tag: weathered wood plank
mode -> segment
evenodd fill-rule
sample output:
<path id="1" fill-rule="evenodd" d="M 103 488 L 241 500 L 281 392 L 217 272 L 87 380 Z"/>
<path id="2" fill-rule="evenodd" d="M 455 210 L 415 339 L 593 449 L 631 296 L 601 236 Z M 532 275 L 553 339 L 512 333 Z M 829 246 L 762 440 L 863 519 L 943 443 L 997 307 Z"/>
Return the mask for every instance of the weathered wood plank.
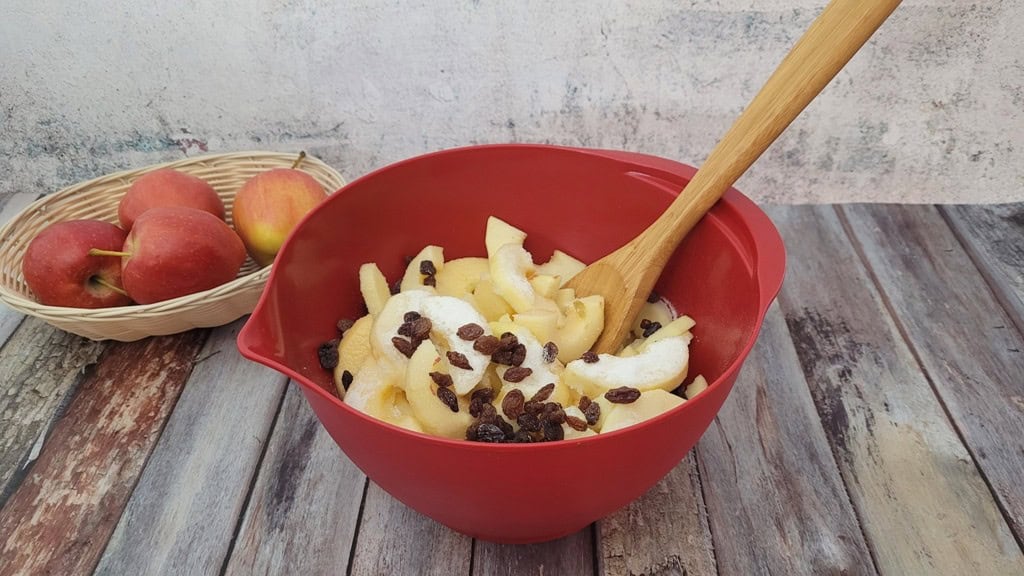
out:
<path id="1" fill-rule="evenodd" d="M 785 574 L 875 574 L 873 562 L 843 484 L 802 373 L 786 324 L 776 304 L 768 314 L 761 334 L 727 402 L 698 444 L 697 455 L 719 572 L 724 575 Z"/>
<path id="2" fill-rule="evenodd" d="M 13 218 L 38 197 L 36 194 L 22 193 L 17 193 L 10 196 L 0 212 L 0 228 Z M 24 315 L 4 305 L 0 304 L 0 348 L 7 341 L 13 331 L 23 319 Z"/>
<path id="3" fill-rule="evenodd" d="M 1024 430 L 1024 340 L 936 209 L 930 206 L 895 206 L 850 206 L 842 209 L 889 303 L 920 362 L 1005 513 L 1019 541 L 1024 537 Z"/>
<path id="4" fill-rule="evenodd" d="M 257 574 L 341 574 L 345 572 L 350 556 L 366 481 L 365 476 L 344 454 L 320 424 L 296 385 L 289 388 L 273 431 L 227 570 L 228 574 L 250 575 Z"/>
<path id="5" fill-rule="evenodd" d="M 392 497 L 374 483 L 370 482 L 367 491 L 361 524 L 358 530 L 350 574 L 354 576 L 376 576 L 385 574 L 395 576 L 447 576 L 455 574 L 470 574 L 472 539 L 454 531 L 409 508 Z"/>
<path id="6" fill-rule="evenodd" d="M 243 319 L 213 331 L 155 448 L 98 565 L 97 572 L 103 574 L 217 574 L 223 565 L 259 460 L 283 395 L 286 377 L 241 358 L 234 341 Z"/>
<path id="7" fill-rule="evenodd" d="M 596 523 L 599 565 L 598 573 L 610 576 L 672 575 L 705 576 L 717 575 L 712 541 L 695 458 L 692 452 L 662 480 L 643 496 L 619 511 Z"/>
<path id="8" fill-rule="evenodd" d="M 476 540 L 472 575 L 477 576 L 561 575 L 570 576 L 590 576 L 594 574 L 594 528 L 592 525 L 576 533 L 554 541 L 524 545 L 506 545 Z"/>
<path id="9" fill-rule="evenodd" d="M 788 248 L 789 275 L 779 298 L 808 383 L 850 495 L 882 574 L 995 574 L 1024 573 L 1024 558 L 988 489 L 891 318 L 832 207 L 805 207 L 770 210 Z"/>
<path id="10" fill-rule="evenodd" d="M 0 356 L 0 505 L 9 497 L 32 459 L 32 448 L 41 444 L 57 413 L 72 395 L 86 368 L 97 361 L 105 345 L 54 328 L 35 318 L 27 318 L 10 337 Z"/>
<path id="11" fill-rule="evenodd" d="M 1019 330 L 1024 332 L 1024 203 L 993 205 L 968 205 L 947 206 L 939 208 L 1007 311 L 1014 319 Z"/>
<path id="12" fill-rule="evenodd" d="M 83 382 L 63 417 L 57 422 L 32 469 L 0 513 L 0 574 L 74 574 L 91 573 L 111 534 L 149 454 L 191 370 L 207 332 L 195 331 L 184 334 L 111 345 L 106 351 L 92 374 Z"/>

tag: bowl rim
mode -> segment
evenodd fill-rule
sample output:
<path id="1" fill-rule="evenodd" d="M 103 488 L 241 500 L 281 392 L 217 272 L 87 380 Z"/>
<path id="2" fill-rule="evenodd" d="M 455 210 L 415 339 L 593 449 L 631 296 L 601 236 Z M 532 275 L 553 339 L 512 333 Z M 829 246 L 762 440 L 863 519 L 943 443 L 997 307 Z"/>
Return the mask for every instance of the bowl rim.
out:
<path id="1" fill-rule="evenodd" d="M 436 446 L 473 451 L 508 450 L 559 450 L 606 438 L 615 438 L 638 432 L 683 412 L 696 410 L 690 404 L 698 406 L 708 400 L 708 394 L 702 393 L 656 416 L 615 431 L 551 442 L 519 443 L 490 443 L 443 437 L 407 429 L 371 416 L 353 408 L 323 387 L 308 381 L 305 376 L 278 361 L 256 353 L 246 343 L 251 337 L 251 318 L 259 315 L 266 306 L 269 289 L 275 280 L 276 268 L 272 272 L 249 319 L 239 332 L 235 342 L 241 354 L 248 359 L 267 366 L 287 375 L 300 386 L 304 394 L 313 394 L 356 417 L 397 434 L 428 441 Z M 758 304 L 751 334 L 729 366 L 713 381 L 708 381 L 708 389 L 722 385 L 737 374 L 756 342 L 768 310 L 781 288 L 785 273 L 785 248 L 781 235 L 769 218 L 752 200 L 731 186 L 712 210 L 725 205 L 739 212 L 754 238 L 755 252 L 753 262 L 758 295 Z M 563 146 L 546 144 L 511 143 L 471 145 L 439 150 L 411 157 L 383 166 L 353 180 L 338 190 L 338 194 L 387 170 L 440 156 L 481 149 L 529 149 L 576 153 L 621 160 L 643 167 L 669 172 L 690 181 L 698 170 L 693 166 L 651 155 L 615 150 Z M 321 207 L 319 206 L 302 220 L 312 218 Z M 288 240 L 282 250 L 287 250 Z"/>

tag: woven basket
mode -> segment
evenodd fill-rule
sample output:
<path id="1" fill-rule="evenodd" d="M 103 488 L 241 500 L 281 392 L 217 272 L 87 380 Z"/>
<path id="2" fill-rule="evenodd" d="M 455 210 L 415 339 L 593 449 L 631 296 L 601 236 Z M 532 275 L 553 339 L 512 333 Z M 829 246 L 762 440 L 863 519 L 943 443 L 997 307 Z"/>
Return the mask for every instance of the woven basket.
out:
<path id="1" fill-rule="evenodd" d="M 194 328 L 223 325 L 252 312 L 270 273 L 270 266 L 260 268 L 248 257 L 235 280 L 209 290 L 152 304 L 93 309 L 46 306 L 35 301 L 22 275 L 22 258 L 28 244 L 39 231 L 54 222 L 78 219 L 98 219 L 117 224 L 118 203 L 134 180 L 146 173 L 162 168 L 172 168 L 200 177 L 213 186 L 225 204 L 227 221 L 231 225 L 234 193 L 252 176 L 272 168 L 290 167 L 298 155 L 269 152 L 240 152 L 201 156 L 108 175 L 69 187 L 35 201 L 0 229 L 0 299 L 12 308 L 28 315 L 37 317 L 63 330 L 95 340 L 134 341 L 148 336 L 177 333 Z M 298 168 L 312 175 L 330 194 L 344 185 L 342 176 L 318 159 L 307 156 Z"/>

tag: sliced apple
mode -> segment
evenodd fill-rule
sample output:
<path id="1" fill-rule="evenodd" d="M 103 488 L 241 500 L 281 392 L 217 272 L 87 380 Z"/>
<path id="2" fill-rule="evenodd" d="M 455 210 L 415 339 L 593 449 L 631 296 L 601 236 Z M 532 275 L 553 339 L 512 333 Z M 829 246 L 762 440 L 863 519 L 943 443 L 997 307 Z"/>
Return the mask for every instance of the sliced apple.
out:
<path id="1" fill-rule="evenodd" d="M 560 376 L 564 367 L 557 359 L 550 363 L 544 362 L 542 346 L 529 330 L 506 320 L 491 323 L 490 327 L 493 334 L 498 335 L 508 332 L 515 334 L 519 342 L 524 345 L 526 352 L 525 358 L 520 367 L 530 369 L 531 373 L 519 382 L 510 382 L 505 379 L 505 374 L 512 367 L 504 365 L 497 365 L 495 371 L 502 383 L 502 390 L 494 405 L 500 405 L 500 402 L 511 389 L 520 389 L 528 401 L 537 392 L 547 384 L 554 383 L 556 387 L 548 400 L 566 404 L 570 397 L 570 392 Z"/>
<path id="2" fill-rule="evenodd" d="M 697 375 L 690 384 L 685 387 L 684 394 L 687 399 L 691 399 L 708 388 L 708 383 L 703 375 Z"/>
<path id="3" fill-rule="evenodd" d="M 634 356 L 622 357 L 600 353 L 598 362 L 588 363 L 580 359 L 568 363 L 562 375 L 567 385 L 580 393 L 595 398 L 613 388 L 624 387 L 636 388 L 642 392 L 655 389 L 672 390 L 685 378 L 688 365 L 688 348 L 689 338 L 685 336 L 676 336 L 654 342 Z"/>
<path id="4" fill-rule="evenodd" d="M 407 367 L 405 388 L 406 396 L 412 408 L 413 413 L 425 431 L 432 434 L 452 438 L 464 438 L 467 427 L 471 424 L 473 419 L 469 412 L 469 400 L 464 396 L 457 397 L 458 412 L 453 412 L 450 407 L 439 398 L 437 392 L 438 386 L 430 375 L 433 372 L 446 373 L 446 369 L 436 347 L 432 343 L 424 341 L 410 359 Z"/>
<path id="5" fill-rule="evenodd" d="M 513 313 L 514 309 L 500 296 L 497 293 L 488 273 L 487 277 L 481 279 L 474 290 L 473 295 L 476 309 L 489 321 L 494 321 L 504 315 Z"/>
<path id="6" fill-rule="evenodd" d="M 566 440 L 596 435 L 595 431 L 589 427 L 581 431 L 574 428 L 567 423 L 563 423 L 562 427 L 563 427 L 564 438 Z M 569 406 L 564 408 L 564 412 L 567 417 L 572 416 L 586 422 L 586 418 L 582 411 L 576 406 Z"/>
<path id="7" fill-rule="evenodd" d="M 694 320 L 688 316 L 683 315 L 670 322 L 655 332 L 650 337 L 638 341 L 637 348 L 641 352 L 652 344 L 664 339 L 679 336 L 685 336 L 688 342 L 691 337 L 690 331 L 696 324 Z"/>
<path id="8" fill-rule="evenodd" d="M 556 276 L 560 278 L 560 285 L 563 285 L 587 266 L 584 263 L 573 257 L 559 250 L 555 250 L 548 262 L 537 266 L 537 274 Z"/>
<path id="9" fill-rule="evenodd" d="M 386 279 L 378 267 L 375 263 L 367 263 L 360 266 L 359 273 L 360 290 L 368 311 L 370 315 L 376 316 L 384 306 L 386 302 L 391 296 L 389 287 Z"/>
<path id="10" fill-rule="evenodd" d="M 555 341 L 559 348 L 558 357 L 563 363 L 567 363 L 578 358 L 593 346 L 604 327 L 604 298 L 599 295 L 592 295 L 574 300 L 565 312 L 565 320 L 563 325 L 559 330 Z"/>
<path id="11" fill-rule="evenodd" d="M 377 358 L 390 364 L 400 371 L 404 371 L 408 359 L 393 345 L 392 338 L 396 336 L 398 329 L 404 322 L 404 316 L 406 312 L 421 312 L 424 300 L 432 296 L 432 290 L 414 289 L 396 294 L 389 298 L 375 318 L 371 331 L 370 341 L 373 352 Z M 399 386 L 405 386 L 403 381 Z"/>
<path id="12" fill-rule="evenodd" d="M 560 322 L 565 321 L 557 311 L 542 309 L 533 309 L 529 311 L 512 315 L 511 320 L 514 324 L 528 329 L 537 340 L 544 343 L 551 341 L 555 341 L 558 337 L 559 327 Z"/>
<path id="13" fill-rule="evenodd" d="M 368 314 L 361 317 L 345 332 L 340 341 L 338 347 L 339 360 L 334 372 L 334 378 L 340 397 L 344 398 L 345 390 L 342 381 L 342 376 L 346 371 L 353 376 L 357 373 L 371 352 L 370 333 L 374 317 Z"/>
<path id="14" fill-rule="evenodd" d="M 445 265 L 443 254 L 443 248 L 433 245 L 428 245 L 421 250 L 409 263 L 400 284 L 400 290 L 403 291 L 420 288 L 424 286 L 425 275 L 421 273 L 421 264 L 425 261 L 430 261 L 433 265 L 435 269 L 435 281 L 436 279 L 436 272 L 442 271 Z"/>
<path id="15" fill-rule="evenodd" d="M 561 279 L 557 276 L 548 275 L 542 274 L 538 274 L 528 280 L 538 296 L 549 299 L 554 300 L 560 287 Z"/>
<path id="16" fill-rule="evenodd" d="M 560 310 L 564 310 L 568 308 L 576 298 L 575 290 L 570 288 L 562 288 L 557 291 L 554 300 Z"/>
<path id="17" fill-rule="evenodd" d="M 536 298 L 535 291 L 528 278 L 533 275 L 534 267 L 530 254 L 520 245 L 514 244 L 504 244 L 489 259 L 489 269 L 495 292 L 505 300 L 517 312 L 525 312 L 533 308 Z"/>
<path id="18" fill-rule="evenodd" d="M 472 294 L 482 277 L 489 274 L 489 264 L 487 258 L 471 257 L 465 257 L 452 260 L 444 263 L 443 269 L 439 269 L 435 276 L 437 293 L 442 295 L 449 296 L 462 297 L 467 294 Z"/>
<path id="19" fill-rule="evenodd" d="M 601 432 L 606 433 L 631 426 L 654 417 L 680 405 L 686 403 L 684 399 L 670 392 L 660 389 L 654 389 L 643 392 L 637 400 L 628 404 L 613 404 L 610 412 L 604 420 Z"/>
<path id="20" fill-rule="evenodd" d="M 634 322 L 631 331 L 639 338 L 644 332 L 640 325 L 642 321 L 656 322 L 663 327 L 668 325 L 675 319 L 672 311 L 666 302 L 660 300 L 654 303 L 648 302 L 644 303 Z"/>
<path id="21" fill-rule="evenodd" d="M 431 341 L 444 351 L 461 354 L 467 361 L 471 368 L 467 369 L 449 365 L 449 371 L 454 382 L 455 392 L 459 395 L 465 395 L 479 383 L 490 361 L 490 357 L 474 350 L 474 341 L 465 340 L 456 335 L 459 329 L 468 324 L 475 324 L 483 328 L 485 336 L 490 334 L 487 320 L 470 305 L 461 299 L 448 296 L 432 296 L 423 300 L 419 312 L 431 320 L 432 328 L 430 335 Z M 445 365 L 450 364 L 446 358 Z"/>
<path id="22" fill-rule="evenodd" d="M 527 234 L 521 230 L 511 225 L 496 217 L 492 216 L 487 219 L 485 237 L 485 241 L 488 257 L 493 257 L 499 248 L 506 244 L 513 244 L 522 246 Z"/>

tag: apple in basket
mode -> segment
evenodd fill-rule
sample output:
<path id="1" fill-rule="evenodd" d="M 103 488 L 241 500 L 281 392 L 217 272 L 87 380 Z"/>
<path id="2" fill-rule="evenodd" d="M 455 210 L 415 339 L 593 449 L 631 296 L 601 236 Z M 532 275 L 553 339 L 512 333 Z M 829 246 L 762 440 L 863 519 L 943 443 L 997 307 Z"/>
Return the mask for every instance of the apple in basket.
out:
<path id="1" fill-rule="evenodd" d="M 261 266 L 271 264 L 288 235 L 305 215 L 327 198 L 327 194 L 319 182 L 309 174 L 295 168 L 305 158 L 303 153 L 291 168 L 272 169 L 254 176 L 239 189 L 234 198 L 233 217 L 235 228 L 253 259 Z"/>
<path id="2" fill-rule="evenodd" d="M 28 246 L 22 261 L 22 270 L 26 283 L 39 301 L 43 305 L 82 308 L 100 308 L 130 304 L 131 300 L 122 287 L 121 263 L 119 258 L 102 255 L 90 255 L 90 248 L 120 250 L 127 234 L 116 225 L 96 220 L 72 220 L 52 224 L 35 236 Z"/>
<path id="3" fill-rule="evenodd" d="M 138 217 L 147 210 L 159 206 L 187 206 L 208 212 L 223 220 L 225 216 L 225 206 L 213 187 L 203 179 L 169 168 L 164 168 L 147 173 L 136 180 L 118 204 L 118 217 L 122 227 L 129 231 Z"/>
<path id="4" fill-rule="evenodd" d="M 235 278 L 245 260 L 246 252 L 241 239 L 224 221 L 206 211 L 180 206 L 162 206 L 147 210 L 136 219 L 121 249 L 117 251 L 98 249 L 90 250 L 91 254 L 120 256 L 123 285 L 130 297 L 139 304 L 147 304 L 187 295 L 216 287 Z"/>

